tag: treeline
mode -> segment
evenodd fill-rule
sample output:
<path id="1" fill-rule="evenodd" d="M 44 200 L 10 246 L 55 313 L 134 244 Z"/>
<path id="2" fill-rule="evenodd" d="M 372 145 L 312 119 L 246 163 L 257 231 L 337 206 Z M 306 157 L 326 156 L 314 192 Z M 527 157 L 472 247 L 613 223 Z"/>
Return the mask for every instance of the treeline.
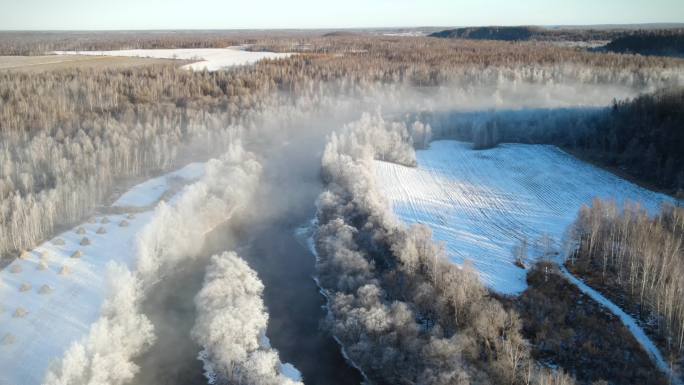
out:
<path id="1" fill-rule="evenodd" d="M 602 48 L 609 51 L 623 53 L 631 53 L 645 55 L 654 55 L 675 56 L 680 57 L 684 56 L 684 29 L 675 29 L 676 30 L 641 31 L 616 38 Z"/>
<path id="2" fill-rule="evenodd" d="M 681 128 L 684 124 L 684 88 L 675 88 L 642 95 L 630 100 L 615 101 L 610 108 L 574 108 L 495 111 L 480 113 L 451 113 L 419 114 L 420 118 L 431 124 L 435 137 L 460 139 L 473 142 L 476 148 L 490 148 L 504 142 L 540 144 L 553 144 L 609 167 L 615 167 L 639 180 L 674 193 L 684 188 L 684 132 Z"/>
<path id="3" fill-rule="evenodd" d="M 559 48 L 530 46 L 514 47 L 494 42 L 451 42 L 434 39 L 396 39 L 362 36 L 333 38 L 263 38 L 254 49 L 274 48 L 287 50 L 295 44 L 307 44 L 313 54 L 303 54 L 279 61 L 265 61 L 253 66 L 211 73 L 185 71 L 169 65 L 121 70 L 61 70 L 28 75 L 9 72 L 0 73 L 0 254 L 7 256 L 32 246 L 52 233 L 57 225 L 73 223 L 87 215 L 106 198 L 113 185 L 122 178 L 167 169 L 178 159 L 197 150 L 207 156 L 217 153 L 239 127 L 255 127 L 254 116 L 283 106 L 305 110 L 330 105 L 339 95 L 405 100 L 402 90 L 413 87 L 430 91 L 432 86 L 441 86 L 466 94 L 480 85 L 495 85 L 504 82 L 543 83 L 551 79 L 558 82 L 598 84 L 620 84 L 637 89 L 681 82 L 681 63 L 659 58 L 588 54 Z M 415 140 L 425 145 L 430 135 L 426 130 Z M 141 42 L 155 35 L 139 34 Z M 78 49 L 89 48 L 79 38 L 73 44 L 84 44 Z"/>
<path id="4" fill-rule="evenodd" d="M 53 51 L 68 51 L 75 50 L 84 51 L 93 50 L 97 51 L 106 50 L 131 49 L 180 48 L 222 48 L 252 42 L 256 39 L 265 37 L 265 33 L 257 31 L 222 30 L 218 31 L 181 31 L 156 31 L 152 32 L 136 31 L 66 31 L 62 32 L 50 31 L 6 31 L 0 32 L 0 55 L 46 55 Z M 296 31 L 282 31 L 282 35 L 288 36 L 297 35 Z"/>
<path id="5" fill-rule="evenodd" d="M 366 131 L 386 130 L 386 125 L 367 125 L 372 122 L 367 119 L 350 126 L 327 146 L 321 163 L 326 189 L 318 198 L 318 225 L 315 237 L 319 260 L 317 266 L 320 282 L 329 300 L 329 325 L 351 359 L 373 383 L 398 385 L 405 384 L 503 383 L 512 384 L 572 384 L 574 380 L 559 372 L 550 372 L 539 367 L 529 356 L 529 346 L 520 333 L 520 320 L 514 312 L 506 311 L 498 301 L 490 297 L 475 273 L 468 266 L 458 267 L 446 258 L 444 250 L 433 242 L 429 228 L 417 225 L 408 229 L 399 224 L 388 205 L 376 188 L 370 162 L 380 154 L 371 141 L 356 140 L 351 134 L 363 126 Z M 397 159 L 411 159 L 401 154 Z"/>
<path id="6" fill-rule="evenodd" d="M 626 292 L 629 308 L 637 308 L 642 318 L 656 321 L 656 333 L 660 334 L 667 350 L 680 354 L 684 346 L 684 208 L 666 203 L 655 217 L 650 216 L 648 211 L 637 204 L 626 204 L 620 208 L 614 201 L 602 201 L 597 199 L 592 204 L 581 209 L 571 232 L 571 238 L 577 249 L 568 262 L 569 268 L 581 276 L 590 278 L 608 289 L 608 295 Z"/>
<path id="7" fill-rule="evenodd" d="M 472 27 L 452 29 L 433 33 L 429 35 L 430 37 L 449 38 L 474 39 L 479 40 L 496 40 L 511 41 L 528 40 L 536 35 L 541 35 L 542 29 L 538 27 L 524 26 L 519 26 L 507 27 L 501 26 L 499 27 L 493 26 L 491 27 Z"/>
<path id="8" fill-rule="evenodd" d="M 607 116 L 597 121 L 584 138 L 575 146 L 592 158 L 621 169 L 641 180 L 672 191 L 684 189 L 684 132 L 682 128 L 684 124 L 684 88 L 666 90 L 615 103 Z"/>
<path id="9" fill-rule="evenodd" d="M 431 125 L 434 139 L 453 139 L 473 142 L 474 147 L 480 149 L 492 148 L 501 143 L 554 144 L 573 148 L 579 145 L 599 119 L 608 110 L 604 108 L 549 108 L 505 109 L 476 112 L 449 111 L 445 112 L 425 112 L 408 115 L 409 119 L 419 119 Z"/>
<path id="10" fill-rule="evenodd" d="M 431 37 L 485 40 L 520 41 L 534 40 L 543 41 L 587 41 L 610 40 L 625 33 L 625 30 L 618 30 L 606 29 L 602 30 L 594 29 L 553 29 L 541 27 L 529 26 L 489 26 L 485 27 L 469 27 L 445 30 L 430 34 Z"/>

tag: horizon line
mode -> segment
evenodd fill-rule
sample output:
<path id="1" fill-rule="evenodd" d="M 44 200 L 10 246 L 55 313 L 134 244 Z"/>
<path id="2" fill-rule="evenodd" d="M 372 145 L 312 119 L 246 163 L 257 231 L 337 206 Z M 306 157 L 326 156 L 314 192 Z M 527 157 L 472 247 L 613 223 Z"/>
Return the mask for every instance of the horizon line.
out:
<path id="1" fill-rule="evenodd" d="M 583 24 L 489 24 L 467 25 L 451 25 L 453 26 L 441 25 L 391 26 L 342 27 L 284 27 L 266 28 L 252 27 L 246 28 L 242 27 L 232 28 L 168 28 L 122 29 L 113 28 L 91 29 L 69 29 L 65 28 L 49 29 L 0 29 L 0 32 L 172 32 L 223 31 L 321 31 L 344 30 L 386 30 L 409 29 L 443 29 L 489 27 L 544 27 L 551 28 L 584 27 L 588 28 L 597 27 L 650 26 L 668 25 L 684 27 L 684 22 L 635 22 L 633 23 L 605 23 Z"/>

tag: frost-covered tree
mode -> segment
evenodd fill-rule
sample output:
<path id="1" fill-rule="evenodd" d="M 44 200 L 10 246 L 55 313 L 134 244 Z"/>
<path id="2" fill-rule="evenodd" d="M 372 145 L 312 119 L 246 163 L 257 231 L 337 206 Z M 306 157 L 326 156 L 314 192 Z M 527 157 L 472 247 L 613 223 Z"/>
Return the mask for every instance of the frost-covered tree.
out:
<path id="1" fill-rule="evenodd" d="M 233 252 L 227 252 L 213 256 L 207 270 L 202 288 L 195 298 L 197 317 L 191 335 L 203 349 L 200 355 L 211 378 L 218 384 L 271 385 L 293 385 L 302 383 L 285 376 L 281 373 L 278 353 L 264 342 L 268 320 L 268 316 L 262 300 L 263 285 L 253 270 Z"/>

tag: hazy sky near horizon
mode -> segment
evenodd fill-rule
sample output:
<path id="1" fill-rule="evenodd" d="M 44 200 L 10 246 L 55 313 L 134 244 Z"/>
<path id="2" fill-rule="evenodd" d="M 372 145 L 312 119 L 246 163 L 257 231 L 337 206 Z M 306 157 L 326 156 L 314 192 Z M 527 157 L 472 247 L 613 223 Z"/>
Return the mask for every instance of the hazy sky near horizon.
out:
<path id="1" fill-rule="evenodd" d="M 340 0 L 332 1 L 298 0 L 54 0 L 0 0 L 0 30 L 100 29 L 219 29 L 318 28 L 339 28 L 425 26 L 521 25 L 572 25 L 671 22 L 684 22 L 684 0 L 423 0 Z"/>

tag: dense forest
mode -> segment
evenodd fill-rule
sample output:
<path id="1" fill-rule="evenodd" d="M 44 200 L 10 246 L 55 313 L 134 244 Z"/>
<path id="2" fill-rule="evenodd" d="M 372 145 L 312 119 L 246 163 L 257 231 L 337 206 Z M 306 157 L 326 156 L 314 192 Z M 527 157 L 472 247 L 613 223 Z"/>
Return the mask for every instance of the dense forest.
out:
<path id="1" fill-rule="evenodd" d="M 533 36 L 542 34 L 542 29 L 537 27 L 528 27 L 522 26 L 520 27 L 476 27 L 462 28 L 442 31 L 431 34 L 430 37 L 449 38 L 473 39 L 480 40 L 498 40 L 509 41 L 530 40 Z"/>
<path id="2" fill-rule="evenodd" d="M 663 90 L 653 94 L 639 96 L 632 100 L 616 102 L 607 115 L 599 119 L 593 127 L 589 125 L 589 131 L 573 145 L 569 144 L 569 148 L 578 149 L 589 158 L 620 169 L 640 180 L 673 192 L 684 190 L 684 129 L 684 108 L 684 89 Z"/>
<path id="3" fill-rule="evenodd" d="M 220 48 L 237 45 L 259 37 L 263 38 L 266 34 L 255 32 L 227 31 L 158 31 L 154 32 L 128 31 L 65 31 L 61 32 L 41 31 L 2 31 L 0 35 L 0 55 L 44 55 L 57 50 L 104 50 L 150 48 Z"/>
<path id="4" fill-rule="evenodd" d="M 553 29 L 541 27 L 527 26 L 513 26 L 509 27 L 495 26 L 487 27 L 469 27 L 445 30 L 430 34 L 431 37 L 483 40 L 522 41 L 534 40 L 537 41 L 601 41 L 610 40 L 621 35 L 625 34 L 625 31 L 613 29 Z"/>
<path id="5" fill-rule="evenodd" d="M 684 56 L 684 30 L 679 29 L 673 30 L 647 31 L 641 31 L 616 38 L 606 45 L 603 49 L 614 52 L 639 54 L 644 55 L 654 55 L 673 56 L 680 57 Z"/>

